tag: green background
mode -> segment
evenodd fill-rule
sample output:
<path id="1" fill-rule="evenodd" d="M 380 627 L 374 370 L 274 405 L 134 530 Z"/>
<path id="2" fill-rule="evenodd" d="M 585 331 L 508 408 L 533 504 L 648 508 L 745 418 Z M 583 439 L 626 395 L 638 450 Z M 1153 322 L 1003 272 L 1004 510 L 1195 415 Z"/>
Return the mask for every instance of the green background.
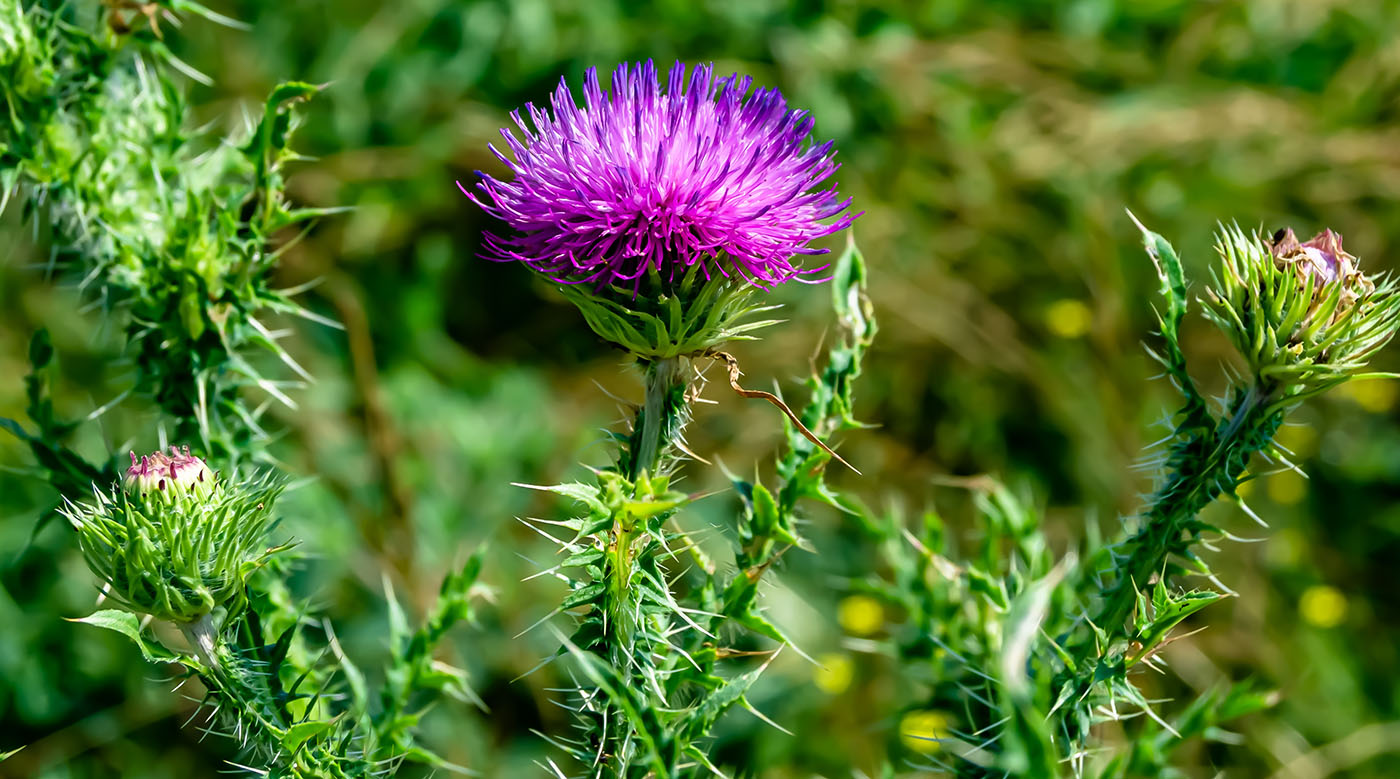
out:
<path id="1" fill-rule="evenodd" d="M 718 70 L 747 72 L 816 115 L 816 135 L 837 140 L 842 193 L 853 196 L 881 331 L 858 393 L 861 416 L 879 427 L 847 436 L 841 451 L 867 474 L 835 479 L 874 505 L 963 516 L 966 496 L 937 484 L 943 476 L 997 473 L 1043 505 L 1059 544 L 1132 514 L 1152 476 L 1133 468 L 1174 402 L 1138 345 L 1150 336 L 1154 279 L 1124 208 L 1176 243 L 1198 280 L 1206 272 L 1215 222 L 1340 232 L 1368 270 L 1390 270 L 1400 241 L 1400 5 L 1322 0 L 828 3 L 700 0 L 661 2 L 270 2 L 211 3 L 252 28 L 234 31 L 197 19 L 163 31 L 177 53 L 216 82 L 188 87 L 198 120 L 222 132 L 241 128 L 273 83 L 292 78 L 331 84 L 307 109 L 298 146 L 316 159 L 291 169 L 290 192 L 305 205 L 352 205 L 287 253 L 280 273 L 287 287 L 320 278 L 304 304 L 347 324 L 344 333 L 298 321 L 288 349 L 317 377 L 295 410 L 271 410 L 284 435 L 273 449 L 293 475 L 317 477 L 284 499 L 285 527 L 309 556 L 293 586 L 325 610 L 353 655 L 382 656 L 385 577 L 409 603 L 428 604 L 445 569 L 489 541 L 481 620 L 453 635 L 452 655 L 470 671 L 490 713 L 444 705 L 429 719 L 429 739 L 451 759 L 491 776 L 540 775 L 533 762 L 556 754 L 531 730 L 568 731 L 550 670 L 512 681 L 555 648 L 548 630 L 523 631 L 547 614 L 564 587 L 546 577 L 523 582 L 553 552 L 515 517 L 553 515 L 561 506 L 509 483 L 564 481 L 605 458 L 601 430 L 623 418 L 616 400 L 640 394 L 619 353 L 598 342 L 569 305 L 522 268 L 476 258 L 488 219 L 456 190 L 479 169 L 502 171 L 486 149 L 512 109 L 623 60 L 715 62 Z M 1171 675 L 1141 680 L 1152 692 L 1178 698 L 1226 679 L 1254 678 L 1283 692 L 1278 708 L 1238 723 L 1239 744 L 1183 753 L 1187 776 L 1400 776 L 1400 599 L 1394 581 L 1400 553 L 1400 429 L 1391 422 L 1400 388 L 1375 382 L 1351 387 L 1303 407 L 1282 435 L 1311 479 L 1287 473 L 1261 479 L 1247 497 L 1269 531 L 1228 505 L 1213 508 L 1224 527 L 1263 542 L 1225 545 L 1210 563 L 1238 596 L 1207 611 L 1209 629 L 1167 649 Z M 183 723 L 194 708 L 118 637 L 62 621 L 90 611 L 96 592 L 66 527 L 50 522 L 26 550 L 35 521 L 58 499 L 24 472 L 29 456 L 15 439 L 0 440 L 0 750 L 31 745 L 0 767 L 0 777 L 213 777 L 235 750 Z M 850 776 L 900 748 L 893 713 L 912 699 L 887 660 L 861 652 L 838 618 L 847 576 L 872 559 L 822 514 L 806 530 L 821 553 L 787 560 L 767 592 L 772 616 L 813 655 L 849 658 L 849 684 L 823 677 L 793 652 L 775 662 L 753 702 L 797 736 L 786 736 L 740 711 L 721 722 L 717 754 L 757 776 Z M 120 346 L 64 279 L 46 279 L 44 235 L 11 211 L 0 218 L 0 416 L 21 418 L 25 346 L 36 327 L 50 328 L 60 355 L 59 407 L 83 417 L 125 388 Z M 791 284 L 776 293 L 790 322 L 736 351 L 751 386 L 794 389 L 830 320 L 823 290 Z M 732 396 L 715 372 L 690 437 L 694 451 L 743 472 L 769 457 L 782 432 L 774 409 Z M 126 401 L 86 428 L 83 449 L 93 455 L 155 444 L 151 409 Z M 1220 388 L 1229 345 L 1201 320 L 1190 321 L 1188 353 L 1204 385 Z M 717 521 L 735 505 L 718 496 L 704 508 Z M 720 484 L 708 469 L 695 472 L 696 489 Z"/>

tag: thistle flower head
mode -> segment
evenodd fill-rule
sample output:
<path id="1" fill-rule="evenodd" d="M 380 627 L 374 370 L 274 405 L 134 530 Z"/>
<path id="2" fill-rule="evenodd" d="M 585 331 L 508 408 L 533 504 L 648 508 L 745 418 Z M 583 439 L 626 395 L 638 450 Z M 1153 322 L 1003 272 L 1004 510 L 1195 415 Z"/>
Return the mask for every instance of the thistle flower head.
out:
<path id="1" fill-rule="evenodd" d="M 562 80 L 545 110 L 527 103 L 528 123 L 518 111 L 511 114 L 520 132 L 502 131 L 514 159 L 491 147 L 515 176 L 507 182 L 483 174 L 476 193 L 463 192 L 515 231 L 514 236 L 488 236 L 489 257 L 518 261 L 560 282 L 638 287 L 650 271 L 671 282 L 696 265 L 705 277 L 736 275 L 749 284 L 765 288 L 820 269 L 801 269 L 792 258 L 822 252 L 809 242 L 848 227 L 854 217 L 842 214 L 850 203 L 824 182 L 837 170 L 832 142 L 814 145 L 809 140 L 814 121 L 806 112 L 790 108 L 777 89 L 751 89 L 752 79 L 735 75 L 716 79 L 711 65 L 697 66 L 689 75 L 679 62 L 671 68 L 664 89 L 651 61 L 634 65 L 622 64 L 613 73 L 611 94 L 602 88 L 596 68 L 586 71 L 582 108 Z"/>
<path id="2" fill-rule="evenodd" d="M 215 475 L 201 458 L 192 455 L 186 445 L 182 450 L 171 446 L 169 455 L 157 451 L 149 455 L 138 457 L 134 451 L 130 453 L 131 465 L 125 472 L 123 484 L 127 491 L 142 496 L 150 494 L 160 495 L 191 494 L 206 498 L 214 488 Z"/>
<path id="3" fill-rule="evenodd" d="M 1343 298 L 1336 314 L 1340 314 L 1362 295 L 1374 290 L 1374 284 L 1360 271 L 1357 258 L 1342 249 L 1342 236 L 1327 228 L 1305 243 L 1300 243 L 1291 228 L 1286 228 L 1275 233 L 1268 247 L 1278 266 L 1291 271 L 1301 284 L 1310 284 L 1317 289 L 1334 282 L 1340 284 Z"/>
<path id="4" fill-rule="evenodd" d="M 67 502 L 61 511 L 75 529 L 88 566 L 103 583 L 107 598 L 128 609 L 180 624 L 192 623 L 220 608 L 232 611 L 241 605 L 246 578 L 270 555 L 264 539 L 273 523 L 271 507 L 282 486 L 267 478 L 244 481 L 219 480 L 203 461 L 186 450 L 172 449 L 169 455 L 159 452 L 137 459 L 126 472 L 122 486 L 105 491 L 95 488 L 91 503 Z"/>
<path id="5" fill-rule="evenodd" d="M 1291 229 L 1281 230 L 1269 238 L 1234 227 L 1221 230 L 1217 247 L 1222 260 L 1213 287 L 1208 290 L 1208 315 L 1230 336 L 1257 376 L 1276 388 L 1281 398 L 1330 387 L 1363 371 L 1370 356 L 1392 339 L 1400 325 L 1400 299 L 1390 278 L 1367 277 L 1360 269 L 1360 260 L 1343 250 L 1341 235 L 1327 229 L 1305 242 L 1299 242 Z"/>

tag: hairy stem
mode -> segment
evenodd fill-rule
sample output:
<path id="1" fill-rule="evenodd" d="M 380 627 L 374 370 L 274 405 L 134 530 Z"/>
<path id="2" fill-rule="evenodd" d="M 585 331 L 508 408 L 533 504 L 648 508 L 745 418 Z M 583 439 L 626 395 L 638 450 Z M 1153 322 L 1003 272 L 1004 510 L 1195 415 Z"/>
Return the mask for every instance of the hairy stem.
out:
<path id="1" fill-rule="evenodd" d="M 1168 459 L 1168 476 L 1151 500 L 1140 529 L 1121 546 L 1113 584 L 1092 621 L 1112 634 L 1119 634 L 1136 603 L 1138 590 L 1169 574 L 1167 565 L 1174 557 L 1192 562 L 1202 573 L 1208 570 L 1194 555 L 1192 548 L 1199 540 L 1202 527 L 1196 516 L 1225 491 L 1232 491 L 1248 465 L 1251 455 L 1268 447 L 1283 418 L 1283 413 L 1272 409 L 1272 389 L 1256 383 L 1237 390 L 1228 412 L 1213 428 L 1178 429 L 1176 442 Z"/>
<path id="2" fill-rule="evenodd" d="M 634 424 L 627 448 L 622 454 L 620 468 L 633 483 L 643 474 L 656 475 L 663 458 L 674 443 L 678 441 L 688 416 L 685 395 L 686 385 L 683 358 L 671 358 L 648 362 L 644 370 L 645 397 Z M 634 629 L 632 600 L 628 595 L 632 574 L 634 552 L 633 548 L 637 530 L 634 518 L 619 515 L 614 521 L 609 559 L 611 602 L 614 633 L 623 640 L 615 645 L 630 655 Z"/>
<path id="3" fill-rule="evenodd" d="M 217 650 L 218 632 L 212 614 L 205 614 L 193 623 L 180 623 L 179 628 L 201 663 L 213 674 L 218 674 L 221 670 L 221 665 L 217 657 Z"/>
<path id="4" fill-rule="evenodd" d="M 625 475 L 634 480 L 644 472 L 655 475 L 661 460 L 671 446 L 679 441 L 685 424 L 688 420 L 688 408 L 685 397 L 687 383 L 685 358 L 676 357 L 650 361 L 645 368 L 645 399 L 636 421 L 629 445 L 629 456 Z"/>
<path id="5" fill-rule="evenodd" d="M 689 383 L 687 358 L 680 357 L 643 362 L 645 396 L 629 435 L 620 448 L 616 472 L 625 478 L 623 503 L 614 504 L 611 529 L 600 539 L 605 562 L 603 574 L 607 587 L 598 605 L 606 616 L 602 626 L 601 645 L 597 647 L 622 685 L 647 697 L 659 692 L 655 666 L 658 643 L 665 643 L 664 634 L 659 634 L 649 615 L 654 612 L 661 597 L 647 588 L 656 586 L 653 579 L 657 563 L 653 558 L 665 544 L 659 542 L 659 527 L 650 524 L 666 517 L 632 509 L 653 499 L 661 479 L 674 469 L 674 454 L 689 416 L 687 393 Z M 620 777 L 638 775 L 639 766 L 634 766 L 639 743 L 649 742 L 659 725 L 654 721 L 641 721 L 623 705 L 614 700 L 600 710 L 599 754 L 608 767 L 607 774 Z M 671 777 L 667 762 L 654 746 L 648 748 L 651 776 Z"/>

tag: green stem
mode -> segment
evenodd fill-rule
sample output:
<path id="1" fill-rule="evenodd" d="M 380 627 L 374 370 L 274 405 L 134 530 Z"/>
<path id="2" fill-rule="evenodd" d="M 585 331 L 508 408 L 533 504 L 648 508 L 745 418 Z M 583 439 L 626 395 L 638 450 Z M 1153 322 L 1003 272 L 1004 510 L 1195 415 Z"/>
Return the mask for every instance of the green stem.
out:
<path id="1" fill-rule="evenodd" d="M 622 458 L 621 470 L 634 484 L 643 474 L 656 475 L 668 451 L 679 439 L 689 413 L 685 395 L 687 380 L 683 358 L 678 357 L 647 362 L 644 371 L 645 399 L 635 421 L 632 434 Z M 612 545 L 609 551 L 612 613 L 615 634 L 622 638 L 619 648 L 630 654 L 633 631 L 633 601 L 629 594 L 634 562 L 633 544 L 638 533 L 634 518 L 625 515 L 614 517 Z"/>
<path id="2" fill-rule="evenodd" d="M 1198 514 L 1227 490 L 1232 490 L 1247 468 L 1251 455 L 1268 447 L 1284 415 L 1271 407 L 1271 391 L 1256 383 L 1238 392 L 1229 412 L 1215 427 L 1178 432 L 1178 440 L 1168 461 L 1171 472 L 1145 512 L 1143 526 L 1119 548 L 1128 554 L 1117 567 L 1114 582 L 1092 621 L 1111 635 L 1124 635 L 1126 620 L 1136 604 L 1138 591 L 1168 573 L 1165 567 L 1173 557 L 1194 561 L 1193 546 L 1198 542 L 1202 527 L 1195 521 Z"/>
<path id="3" fill-rule="evenodd" d="M 656 474 L 660 461 L 669 447 L 678 441 L 689 414 L 684 394 L 688 383 L 685 373 L 684 357 L 673 357 L 648 362 L 645 369 L 645 399 L 635 424 L 629 447 L 630 460 L 626 475 L 634 481 L 643 473 Z"/>
<path id="4" fill-rule="evenodd" d="M 194 622 L 180 624 L 179 628 L 201 663 L 213 674 L 217 675 L 221 673 L 222 667 L 217 656 L 217 629 L 212 614 L 206 614 Z"/>

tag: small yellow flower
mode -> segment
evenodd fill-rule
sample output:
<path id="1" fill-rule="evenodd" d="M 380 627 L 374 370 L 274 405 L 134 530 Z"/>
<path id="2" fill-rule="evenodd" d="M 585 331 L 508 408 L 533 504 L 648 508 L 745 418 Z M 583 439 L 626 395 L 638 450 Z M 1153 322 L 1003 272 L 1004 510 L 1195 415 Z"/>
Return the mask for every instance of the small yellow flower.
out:
<path id="1" fill-rule="evenodd" d="M 939 751 L 941 746 L 937 739 L 947 738 L 950 734 L 950 719 L 946 713 L 934 710 L 914 710 L 905 714 L 900 723 L 899 732 L 901 742 L 910 750 L 924 754 L 929 754 Z"/>
<path id="2" fill-rule="evenodd" d="M 1304 591 L 1299 603 L 1299 611 L 1304 620 L 1316 627 L 1323 628 L 1332 628 L 1342 624 L 1347 614 L 1348 604 L 1345 596 L 1336 588 L 1326 585 L 1315 585 Z"/>
<path id="3" fill-rule="evenodd" d="M 1073 298 L 1056 301 L 1048 307 L 1045 314 L 1048 328 L 1054 335 L 1064 338 L 1080 338 L 1090 331 L 1093 321 L 1093 312 L 1084 302 Z"/>
<path id="4" fill-rule="evenodd" d="M 848 655 L 837 653 L 827 653 L 818 658 L 818 666 L 814 669 L 813 678 L 815 686 L 823 692 L 832 695 L 838 695 L 849 687 L 854 675 L 854 664 Z"/>
<path id="5" fill-rule="evenodd" d="M 880 630 L 884 623 L 883 607 L 879 601 L 867 595 L 857 594 L 844 598 L 838 605 L 837 619 L 842 628 L 850 634 L 858 636 L 869 636 Z"/>

